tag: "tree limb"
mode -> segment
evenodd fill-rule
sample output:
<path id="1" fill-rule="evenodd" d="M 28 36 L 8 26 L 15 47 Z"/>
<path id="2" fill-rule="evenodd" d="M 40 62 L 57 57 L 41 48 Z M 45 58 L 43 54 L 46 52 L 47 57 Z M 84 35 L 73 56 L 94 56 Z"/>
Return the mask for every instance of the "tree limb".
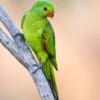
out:
<path id="1" fill-rule="evenodd" d="M 19 33 L 21 32 L 16 28 L 16 27 L 10 18 L 5 11 L 1 6 L 0 4 L 0 20 L 8 30 L 9 31 L 11 35 L 14 40 L 14 41 L 9 38 L 5 32 L 1 29 L 0 30 L 0 41 L 5 48 L 9 50 L 8 51 L 22 64 L 25 68 L 27 68 L 31 75 L 35 83 L 40 95 L 42 100 L 54 100 L 54 98 L 49 85 L 42 71 L 43 70 L 39 70 L 35 73 L 33 73 L 37 70 L 38 66 L 36 66 L 37 63 L 30 50 L 26 44 L 23 40 L 21 36 L 15 36 Z"/>

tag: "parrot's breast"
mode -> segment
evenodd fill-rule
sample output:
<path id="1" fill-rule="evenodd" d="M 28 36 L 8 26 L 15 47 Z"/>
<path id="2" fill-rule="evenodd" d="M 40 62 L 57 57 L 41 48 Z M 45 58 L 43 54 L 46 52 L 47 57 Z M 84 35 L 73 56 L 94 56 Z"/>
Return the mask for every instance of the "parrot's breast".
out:
<path id="1" fill-rule="evenodd" d="M 25 38 L 25 39 L 27 42 L 31 47 L 34 51 L 40 51 L 41 49 L 42 47 L 43 49 L 42 40 L 42 35 L 47 22 L 47 19 L 40 19 L 35 17 L 35 18 L 32 16 L 29 15 L 25 17 L 25 20 L 23 24 L 23 30 Z M 46 49 L 46 46 L 45 47 Z"/>

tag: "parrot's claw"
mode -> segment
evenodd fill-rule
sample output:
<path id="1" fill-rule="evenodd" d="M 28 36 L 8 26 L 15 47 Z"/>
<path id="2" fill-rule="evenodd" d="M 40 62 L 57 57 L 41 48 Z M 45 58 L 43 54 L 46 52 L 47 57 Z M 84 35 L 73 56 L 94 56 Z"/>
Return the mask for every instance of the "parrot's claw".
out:
<path id="1" fill-rule="evenodd" d="M 21 40 L 25 41 L 25 37 L 24 37 L 23 33 L 18 33 L 13 37 L 16 38 L 18 36 L 22 37 L 21 38 Z"/>
<path id="2" fill-rule="evenodd" d="M 37 64 L 32 65 L 38 68 L 33 72 L 31 73 L 34 74 L 39 70 L 42 68 L 42 63 L 41 62 L 38 64 Z"/>

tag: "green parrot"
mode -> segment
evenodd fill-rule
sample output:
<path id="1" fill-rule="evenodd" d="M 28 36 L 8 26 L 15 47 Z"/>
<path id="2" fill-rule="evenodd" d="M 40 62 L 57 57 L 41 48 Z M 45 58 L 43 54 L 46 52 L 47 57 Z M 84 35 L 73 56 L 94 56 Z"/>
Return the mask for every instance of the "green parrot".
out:
<path id="1" fill-rule="evenodd" d="M 22 29 L 24 34 L 24 37 L 26 41 L 30 47 L 34 52 L 39 62 L 42 62 L 42 69 L 45 76 L 49 84 L 53 94 L 55 98 L 55 100 L 58 100 L 58 94 L 56 82 L 53 69 L 54 66 L 56 70 L 58 70 L 57 65 L 56 58 L 55 41 L 55 36 L 54 31 L 52 27 L 52 26 L 47 18 L 47 17 L 51 17 L 51 19 L 54 15 L 54 12 L 55 8 L 52 2 L 48 0 L 37 0 L 39 1 L 35 2 L 30 10 L 26 12 L 22 19 L 21 26 Z"/>

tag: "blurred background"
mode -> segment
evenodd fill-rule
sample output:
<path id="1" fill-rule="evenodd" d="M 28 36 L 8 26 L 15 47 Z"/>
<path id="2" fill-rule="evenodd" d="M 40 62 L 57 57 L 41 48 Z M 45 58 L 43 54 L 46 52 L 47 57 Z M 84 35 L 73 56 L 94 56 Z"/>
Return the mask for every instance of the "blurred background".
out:
<path id="1" fill-rule="evenodd" d="M 55 71 L 57 83 L 58 84 L 59 96 L 60 100 L 100 100 L 100 1 L 98 0 L 52 0 L 54 3 L 56 7 L 55 15 L 54 19 L 50 20 L 52 24 L 55 31 L 56 39 L 56 44 L 57 58 L 59 70 L 58 72 Z M 33 80 L 28 72 L 4 47 L 0 44 L 0 100 L 40 100 L 40 97 L 37 90 Z M 3 6 L 19 29 L 21 30 L 20 25 L 23 14 L 29 9 L 30 9 L 32 5 L 34 2 L 34 0 L 0 0 L 0 4 Z M 0 27 L 1 27 L 8 33 L 1 23 L 0 22 Z"/>

